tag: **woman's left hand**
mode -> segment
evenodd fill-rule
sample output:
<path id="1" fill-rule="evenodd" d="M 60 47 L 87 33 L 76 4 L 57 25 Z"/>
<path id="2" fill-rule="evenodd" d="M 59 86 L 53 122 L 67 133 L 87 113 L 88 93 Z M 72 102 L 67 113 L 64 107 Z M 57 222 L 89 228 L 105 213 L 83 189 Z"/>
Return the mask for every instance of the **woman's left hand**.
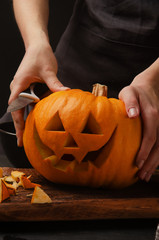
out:
<path id="1" fill-rule="evenodd" d="M 138 175 L 141 180 L 149 181 L 152 175 L 156 169 L 159 165 L 159 59 L 157 59 L 151 66 L 141 73 L 135 77 L 131 84 L 127 87 L 123 88 L 119 94 L 119 98 L 125 103 L 126 111 L 130 118 L 134 118 L 141 115 L 142 121 L 142 128 L 143 134 L 142 139 L 141 146 L 137 155 L 136 160 L 136 164 L 139 169 Z"/>

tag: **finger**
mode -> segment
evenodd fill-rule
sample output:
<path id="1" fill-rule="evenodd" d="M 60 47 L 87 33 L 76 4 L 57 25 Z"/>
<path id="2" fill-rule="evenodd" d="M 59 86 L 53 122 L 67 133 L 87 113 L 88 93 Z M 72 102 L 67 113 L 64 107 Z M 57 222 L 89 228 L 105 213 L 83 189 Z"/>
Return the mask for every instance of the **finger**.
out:
<path id="1" fill-rule="evenodd" d="M 11 102 L 17 98 L 21 91 L 21 87 L 19 86 L 17 86 L 14 88 L 13 89 L 11 92 L 8 102 L 9 106 L 11 103 Z"/>
<path id="2" fill-rule="evenodd" d="M 152 175 L 155 171 L 159 164 L 159 136 L 158 139 L 155 144 L 149 156 L 141 170 L 140 170 L 138 174 L 139 178 L 148 182 L 150 179 Z"/>
<path id="3" fill-rule="evenodd" d="M 8 102 L 9 105 L 14 99 L 16 99 L 21 92 L 25 90 L 29 87 L 31 83 L 38 82 L 44 82 L 40 77 L 34 76 L 28 76 L 24 78 L 22 78 L 18 77 L 20 78 L 15 77 L 11 83 L 10 86 L 11 92 Z"/>
<path id="4" fill-rule="evenodd" d="M 44 78 L 47 85 L 52 92 L 62 91 L 65 90 L 69 90 L 69 88 L 64 86 L 58 79 L 56 75 L 53 73 L 49 73 L 51 74 L 47 75 L 47 77 L 45 76 Z"/>
<path id="5" fill-rule="evenodd" d="M 124 102 L 127 114 L 129 118 L 134 118 L 139 116 L 140 110 L 138 98 L 138 95 L 134 88 L 132 86 L 128 86 L 124 88 L 123 88 L 119 94 L 119 99 L 120 99 Z"/>
<path id="6" fill-rule="evenodd" d="M 24 124 L 25 126 L 24 121 L 24 109 L 20 109 L 22 110 L 18 110 L 14 112 L 12 112 L 12 116 L 16 132 L 17 140 L 17 144 L 19 147 L 23 146 L 23 140 Z"/>
<path id="7" fill-rule="evenodd" d="M 143 127 L 143 136 L 142 141 L 139 152 L 138 153 L 136 159 L 136 164 L 140 170 L 142 168 L 145 162 L 148 158 L 151 151 L 156 142 L 157 138 L 157 128 L 158 128 L 157 124 L 158 124 L 156 120 L 156 114 L 153 114 L 154 110 L 153 112 L 152 107 L 147 107 L 145 104 L 145 109 L 146 107 L 147 111 L 142 111 Z"/>

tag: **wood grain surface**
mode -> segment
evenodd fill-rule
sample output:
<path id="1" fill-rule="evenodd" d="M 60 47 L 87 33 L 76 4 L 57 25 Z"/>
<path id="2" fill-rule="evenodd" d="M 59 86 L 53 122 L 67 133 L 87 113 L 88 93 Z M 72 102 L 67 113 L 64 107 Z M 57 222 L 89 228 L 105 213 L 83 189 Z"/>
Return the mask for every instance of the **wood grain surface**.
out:
<path id="1" fill-rule="evenodd" d="M 121 190 L 95 189 L 74 186 L 60 185 L 49 182 L 45 179 L 33 169 L 25 169 L 3 168 L 4 175 L 10 175 L 12 170 L 17 170 L 25 172 L 28 175 L 32 175 L 31 181 L 42 185 L 42 189 L 52 198 L 52 204 L 30 204 L 31 196 L 27 196 L 33 192 L 33 190 L 24 190 L 21 186 L 18 190 L 18 194 L 0 203 L 0 221 L 37 221 L 80 220 L 110 219 L 144 218 L 159 218 L 159 174 L 157 173 L 154 175 L 149 183 L 139 182 L 128 188 Z"/>

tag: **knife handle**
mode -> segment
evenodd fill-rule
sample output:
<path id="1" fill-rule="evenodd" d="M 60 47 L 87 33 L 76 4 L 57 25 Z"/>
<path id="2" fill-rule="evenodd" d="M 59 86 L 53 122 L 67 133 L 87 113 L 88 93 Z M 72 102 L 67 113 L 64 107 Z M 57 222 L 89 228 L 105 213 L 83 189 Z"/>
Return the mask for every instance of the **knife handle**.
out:
<path id="1" fill-rule="evenodd" d="M 35 100 L 34 101 L 34 102 L 38 102 L 40 99 L 49 89 L 46 84 L 37 82 L 32 84 L 31 83 L 30 87 L 23 92 L 22 91 L 19 95 L 19 97 L 25 97 L 31 99 Z"/>

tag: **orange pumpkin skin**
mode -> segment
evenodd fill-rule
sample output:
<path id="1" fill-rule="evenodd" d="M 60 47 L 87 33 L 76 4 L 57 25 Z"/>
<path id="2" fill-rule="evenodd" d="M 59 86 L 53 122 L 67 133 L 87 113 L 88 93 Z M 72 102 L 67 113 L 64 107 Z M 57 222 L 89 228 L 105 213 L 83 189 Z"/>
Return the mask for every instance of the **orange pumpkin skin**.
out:
<path id="1" fill-rule="evenodd" d="M 138 169 L 135 165 L 135 157 L 141 144 L 141 123 L 140 118 L 129 119 L 126 113 L 124 104 L 121 100 L 113 99 L 109 99 L 104 96 L 95 96 L 91 93 L 76 89 L 74 90 L 62 91 L 54 93 L 40 101 L 34 108 L 27 117 L 23 139 L 25 152 L 30 162 L 35 169 L 47 179 L 55 183 L 60 183 L 85 186 L 96 187 L 123 188 L 135 183 L 138 179 L 136 175 Z"/>

